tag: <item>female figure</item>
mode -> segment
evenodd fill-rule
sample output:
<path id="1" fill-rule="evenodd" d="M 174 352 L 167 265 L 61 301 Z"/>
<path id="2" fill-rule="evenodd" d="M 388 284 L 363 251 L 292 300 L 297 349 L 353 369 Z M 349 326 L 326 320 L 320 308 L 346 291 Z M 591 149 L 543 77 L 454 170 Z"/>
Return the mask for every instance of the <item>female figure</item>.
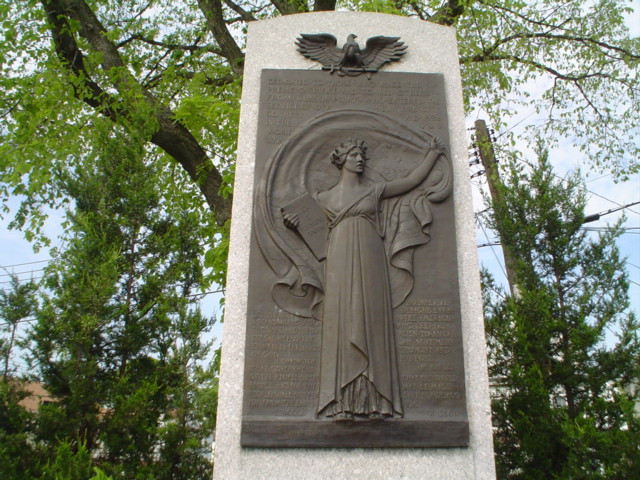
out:
<path id="1" fill-rule="evenodd" d="M 406 177 L 386 182 L 367 184 L 362 181 L 367 159 L 365 141 L 349 138 L 332 153 L 331 161 L 340 171 L 340 179 L 336 185 L 314 197 L 326 215 L 329 231 L 324 269 L 324 296 L 322 318 L 322 342 L 319 402 L 317 412 L 319 416 L 342 418 L 362 417 L 371 418 L 400 417 L 403 413 L 401 404 L 388 265 L 384 244 L 384 227 L 380 214 L 382 200 L 410 192 L 425 180 L 443 149 L 439 141 L 434 138 L 423 161 Z M 299 221 L 296 214 L 287 214 L 283 220 L 288 228 L 297 229 Z"/>

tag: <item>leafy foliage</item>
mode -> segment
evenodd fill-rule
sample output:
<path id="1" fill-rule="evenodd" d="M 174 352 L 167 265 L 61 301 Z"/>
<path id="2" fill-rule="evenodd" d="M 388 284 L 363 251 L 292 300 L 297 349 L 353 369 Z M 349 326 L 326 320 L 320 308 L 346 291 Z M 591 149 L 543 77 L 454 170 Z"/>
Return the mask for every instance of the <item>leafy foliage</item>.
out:
<path id="1" fill-rule="evenodd" d="M 506 479 L 630 479 L 640 466 L 640 418 L 633 405 L 640 400 L 637 384 L 640 373 L 640 326 L 633 313 L 628 312 L 628 280 L 614 240 L 621 232 L 617 226 L 593 240 L 581 227 L 584 217 L 585 197 L 577 174 L 560 181 L 555 177 L 545 151 L 541 149 L 537 167 L 528 173 L 514 162 L 510 164 L 502 202 L 495 202 L 490 226 L 500 233 L 503 246 L 513 258 L 518 294 L 510 297 L 497 286 L 489 274 L 484 275 L 485 314 L 490 356 L 490 374 L 498 386 L 493 407 L 494 416 L 496 459 L 499 477 Z"/>
<path id="2" fill-rule="evenodd" d="M 212 370 L 198 370 L 197 359 L 205 349 L 194 334 L 210 322 L 187 301 L 193 292 L 213 281 L 224 287 L 246 23 L 275 16 L 339 8 L 405 15 L 457 28 L 466 108 L 486 111 L 497 128 L 524 105 L 534 105 L 548 119 L 539 129 L 549 138 L 569 137 L 589 153 L 595 168 L 610 169 L 621 179 L 640 169 L 637 106 L 640 39 L 630 37 L 623 21 L 630 11 L 628 0 L 341 0 L 172 1 L 166 0 L 28 0 L 0 2 L 0 193 L 4 215 L 9 214 L 6 202 L 11 195 L 24 199 L 10 226 L 24 230 L 36 247 L 48 245 L 42 227 L 46 208 L 75 208 L 66 221 L 67 243 L 47 275 L 51 297 L 45 302 L 33 335 L 34 361 L 61 402 L 42 409 L 39 434 L 51 452 L 58 448 L 58 437 L 72 442 L 73 455 L 79 455 L 81 445 L 103 462 L 105 475 L 121 476 L 138 469 L 132 478 L 166 476 L 189 463 L 198 473 L 199 463 L 183 461 L 198 450 L 188 428 L 211 421 L 211 411 L 191 419 L 188 406 L 213 405 L 216 387 Z M 520 313 L 537 312 L 522 328 L 543 318 L 588 322 L 596 330 L 576 336 L 587 349 L 590 339 L 601 339 L 600 317 L 611 323 L 624 302 L 597 288 L 603 278 L 623 286 L 625 280 L 606 268 L 593 273 L 586 264 L 536 251 L 548 245 L 558 256 L 564 246 L 551 238 L 536 236 L 531 225 L 522 221 L 510 235 L 524 243 L 521 250 L 537 271 L 521 271 L 523 285 L 540 295 L 495 307 L 494 317 L 508 319 Z M 563 287 L 576 303 L 603 294 L 602 301 L 587 303 L 584 312 L 553 308 L 562 289 L 549 280 L 554 267 L 570 275 Z M 608 420 L 593 427 L 581 420 L 590 417 L 576 406 L 578 413 L 562 424 L 565 432 L 575 429 L 594 439 Z M 560 351 L 555 339 L 562 328 L 556 325 L 533 335 L 543 342 L 529 353 Z M 546 370 L 530 359 L 522 378 L 545 378 Z M 600 242 L 601 254 L 614 261 L 611 234 Z M 158 454 L 175 460 L 171 471 L 154 463 Z M 574 214 L 568 206 L 551 221 L 548 229 Z M 206 252 L 206 263 L 214 272 L 207 277 L 195 261 Z M 495 343 L 496 353 L 520 346 Z M 556 206 L 548 202 L 530 211 L 539 213 Z M 523 218 L 540 227 L 541 221 L 524 211 Z M 587 391 L 617 392 L 608 384 Z M 191 388 L 187 397 L 177 395 L 179 385 Z M 594 356 L 597 366 L 607 362 L 605 353 Z M 555 378 L 540 386 L 559 385 L 572 388 Z M 566 231 L 563 241 L 574 249 L 573 237 Z M 631 333 L 619 344 L 636 342 Z M 557 436 L 556 422 L 544 417 Z M 629 316 L 627 330 L 631 332 L 636 321 Z M 604 397 L 605 406 L 622 405 Z M 602 469 L 619 468 L 602 460 Z M 629 355 L 630 347 L 621 347 L 621 356 Z M 596 266 L 598 247 L 590 255 Z M 197 376 L 204 389 L 193 387 Z M 572 291 L 571 281 L 583 286 Z"/>
<path id="3" fill-rule="evenodd" d="M 83 464 L 67 470 L 84 471 L 79 478 L 88 478 L 96 465 L 111 478 L 197 479 L 210 477 L 211 464 L 206 439 L 213 430 L 217 388 L 215 372 L 201 367 L 212 345 L 202 339 L 214 320 L 203 315 L 193 300 L 203 282 L 201 260 L 204 253 L 201 211 L 186 204 L 184 210 L 166 209 L 156 186 L 163 173 L 161 164 L 145 164 L 146 152 L 124 133 L 105 123 L 97 156 L 67 173 L 64 184 L 67 195 L 75 200 L 75 208 L 69 212 L 69 234 L 55 261 L 47 267 L 46 284 L 51 293 L 43 298 L 31 336 L 32 364 L 39 370 L 50 393 L 60 400 L 40 407 L 36 436 L 51 451 L 59 450 L 51 469 L 67 472 L 65 465 Z"/>
<path id="4" fill-rule="evenodd" d="M 20 282 L 16 275 L 10 275 L 10 289 L 0 291 L 0 319 L 2 322 L 0 325 L 0 331 L 3 335 L 0 339 L 0 360 L 2 364 L 2 381 L 7 383 L 11 377 L 14 377 L 16 372 L 12 364 L 12 354 L 16 346 L 19 346 L 20 342 L 18 335 L 19 324 L 27 320 L 29 316 L 35 312 L 36 304 L 35 294 L 37 290 L 36 284 L 32 281 Z"/>
<path id="5" fill-rule="evenodd" d="M 339 8 L 406 15 L 457 28 L 467 109 L 483 109 L 491 116 L 493 124 L 499 126 L 523 104 L 533 104 L 548 117 L 543 131 L 552 138 L 570 136 L 590 154 L 595 167 L 612 169 L 621 178 L 638 169 L 638 90 L 639 39 L 630 39 L 623 20 L 630 12 L 629 2 L 616 0 L 445 0 L 406 1 L 348 0 L 336 4 L 335 0 L 282 0 L 242 2 L 214 0 L 185 1 L 29 0 L 0 4 L 2 14 L 0 56 L 1 112 L 0 169 L 2 198 L 20 194 L 25 200 L 13 219 L 13 227 L 24 228 L 33 239 L 42 242 L 42 206 L 61 206 L 68 200 L 60 184 L 76 163 L 87 162 L 98 140 L 94 127 L 101 117 L 122 126 L 153 162 L 161 162 L 168 172 L 158 187 L 168 187 L 179 177 L 177 188 L 162 189 L 168 205 L 190 195 L 201 195 L 209 207 L 218 233 L 224 236 L 230 211 L 246 23 L 279 15 Z M 210 238 L 211 258 L 225 258 L 225 240 L 216 243 Z M 220 261 L 210 263 L 225 270 Z"/>
<path id="6" fill-rule="evenodd" d="M 55 448 L 55 453 L 52 459 L 43 467 L 42 480 L 83 480 L 92 477 L 91 459 L 90 454 L 82 443 L 75 449 L 71 443 L 62 440 Z"/>
<path id="7" fill-rule="evenodd" d="M 7 480 L 21 480 L 25 478 L 35 478 L 39 470 L 39 463 L 33 460 L 37 458 L 37 451 L 30 440 L 34 422 L 34 416 L 19 404 L 25 398 L 26 393 L 22 391 L 18 382 L 2 380 L 0 384 L 0 476 Z"/>
<path id="8" fill-rule="evenodd" d="M 33 414 L 25 409 L 21 403 L 28 396 L 13 364 L 13 357 L 21 344 L 19 325 L 35 313 L 36 303 L 36 285 L 31 281 L 21 283 L 15 275 L 11 275 L 10 288 L 0 291 L 0 341 L 0 357 L 2 368 L 2 376 L 0 380 L 0 477 L 9 480 L 16 480 L 35 476 L 38 471 L 38 463 L 33 461 L 37 450 L 30 440 L 33 431 L 35 419 Z"/>
<path id="9" fill-rule="evenodd" d="M 545 124 L 532 130 L 535 135 L 543 134 L 549 137 L 568 136 L 585 152 L 595 168 L 610 168 L 622 178 L 629 173 L 638 171 L 637 115 L 638 83 L 638 63 L 640 59 L 640 38 L 630 39 L 624 18 L 632 12 L 627 3 L 614 0 L 557 2 L 552 0 L 517 1 L 500 1 L 482 0 L 469 7 L 469 15 L 461 16 L 456 24 L 460 40 L 461 60 L 466 98 L 471 108 L 484 109 L 490 114 L 494 125 L 501 126 L 523 106 L 534 105 L 538 113 L 546 115 Z"/>

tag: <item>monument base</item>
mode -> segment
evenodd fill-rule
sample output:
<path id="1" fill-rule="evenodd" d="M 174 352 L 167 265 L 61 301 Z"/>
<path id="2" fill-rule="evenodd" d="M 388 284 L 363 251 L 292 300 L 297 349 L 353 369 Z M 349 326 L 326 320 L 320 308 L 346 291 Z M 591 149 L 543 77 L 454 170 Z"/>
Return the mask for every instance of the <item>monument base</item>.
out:
<path id="1" fill-rule="evenodd" d="M 297 422 L 270 420 L 255 420 L 243 422 L 241 442 L 244 447 L 335 447 L 339 448 L 350 447 L 355 443 L 364 448 L 382 447 L 391 448 L 424 447 L 468 447 L 468 425 L 466 421 L 431 422 L 419 421 L 410 421 L 396 422 L 383 420 L 345 420 L 320 422 L 316 421 Z M 295 432 L 295 440 L 292 440 L 292 428 Z"/>

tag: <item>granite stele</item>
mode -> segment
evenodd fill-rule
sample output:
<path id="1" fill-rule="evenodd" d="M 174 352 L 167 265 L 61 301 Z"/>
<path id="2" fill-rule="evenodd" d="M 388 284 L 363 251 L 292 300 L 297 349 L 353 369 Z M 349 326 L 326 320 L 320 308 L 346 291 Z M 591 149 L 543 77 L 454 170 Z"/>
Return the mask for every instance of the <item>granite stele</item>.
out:
<path id="1" fill-rule="evenodd" d="M 249 479 L 495 479 L 483 326 L 467 164 L 467 150 L 455 30 L 403 17 L 366 13 L 333 12 L 295 15 L 249 24 L 231 233 L 215 456 L 214 477 L 220 480 Z"/>

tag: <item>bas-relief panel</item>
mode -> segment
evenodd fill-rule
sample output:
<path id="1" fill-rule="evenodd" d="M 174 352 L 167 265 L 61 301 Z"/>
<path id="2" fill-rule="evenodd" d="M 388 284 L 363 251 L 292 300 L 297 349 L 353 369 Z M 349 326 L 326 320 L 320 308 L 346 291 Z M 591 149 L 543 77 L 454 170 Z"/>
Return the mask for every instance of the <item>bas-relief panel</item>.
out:
<path id="1" fill-rule="evenodd" d="M 242 440 L 243 446 L 356 447 L 463 446 L 468 444 L 450 160 L 443 78 L 438 74 L 377 73 L 369 77 L 340 77 L 317 71 L 264 70 L 262 74 L 256 164 L 256 192 L 250 266 Z"/>

